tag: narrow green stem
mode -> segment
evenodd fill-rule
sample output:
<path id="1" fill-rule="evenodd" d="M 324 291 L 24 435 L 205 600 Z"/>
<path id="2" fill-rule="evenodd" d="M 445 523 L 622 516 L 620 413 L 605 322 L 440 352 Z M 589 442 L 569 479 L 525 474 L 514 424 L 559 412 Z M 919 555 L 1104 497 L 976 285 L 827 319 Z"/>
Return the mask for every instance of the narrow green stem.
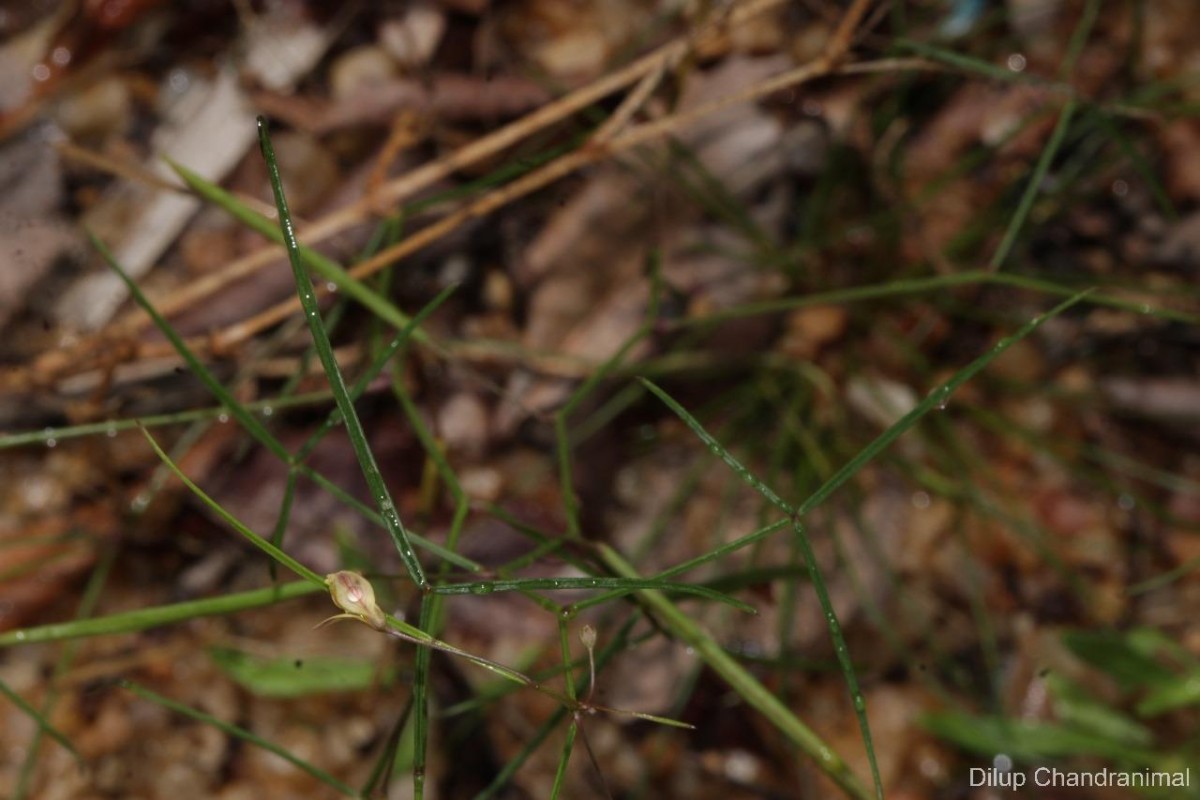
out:
<path id="1" fill-rule="evenodd" d="M 146 608 L 90 619 L 83 619 L 9 631 L 0 634 L 0 648 L 84 637 L 134 632 L 201 617 L 234 613 L 253 608 L 268 606 L 286 600 L 326 590 L 323 583 L 315 584 L 308 581 L 298 581 L 267 588 L 174 604 Z"/>
<path id="2" fill-rule="evenodd" d="M 818 767 L 850 796 L 858 800 L 868 800 L 869 794 L 839 755 L 752 675 L 736 661 L 690 617 L 679 610 L 660 591 L 644 590 L 638 595 L 656 615 L 660 622 L 678 639 L 692 648 L 710 668 L 724 679 L 748 705 L 760 712 L 792 742 L 816 763 Z M 631 578 L 639 577 L 637 571 L 611 548 L 601 544 L 601 558 L 617 574 Z"/>
<path id="3" fill-rule="evenodd" d="M 423 592 L 429 585 L 370 447 L 350 397 L 331 345 L 322 323 L 319 307 L 311 280 L 305 270 L 293 222 L 284 193 L 279 169 L 265 119 L 260 117 L 258 121 L 260 146 L 265 159 L 279 217 L 279 225 L 288 254 L 299 297 L 321 362 L 326 373 L 353 448 L 378 510 L 405 566 L 414 582 Z"/>

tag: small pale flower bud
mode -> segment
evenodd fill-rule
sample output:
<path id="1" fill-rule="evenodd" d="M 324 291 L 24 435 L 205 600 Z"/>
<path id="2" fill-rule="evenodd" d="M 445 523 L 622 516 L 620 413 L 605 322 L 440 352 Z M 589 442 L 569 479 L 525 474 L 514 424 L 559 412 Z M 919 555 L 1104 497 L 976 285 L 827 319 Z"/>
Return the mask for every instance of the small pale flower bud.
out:
<path id="1" fill-rule="evenodd" d="M 591 625 L 585 624 L 582 628 L 579 635 L 580 640 L 586 649 L 590 651 L 594 648 L 597 640 L 597 632 Z"/>
<path id="2" fill-rule="evenodd" d="M 333 602 L 347 614 L 364 622 L 377 630 L 386 629 L 386 620 L 384 612 L 377 605 L 373 588 L 370 582 L 358 572 L 340 571 L 326 575 L 326 583 L 329 588 Z"/>

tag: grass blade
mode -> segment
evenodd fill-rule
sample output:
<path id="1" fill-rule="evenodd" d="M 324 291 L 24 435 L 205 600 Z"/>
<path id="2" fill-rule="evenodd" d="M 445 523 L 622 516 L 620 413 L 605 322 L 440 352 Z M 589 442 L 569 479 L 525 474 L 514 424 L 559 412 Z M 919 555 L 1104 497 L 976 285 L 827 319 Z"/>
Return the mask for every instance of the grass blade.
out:
<path id="1" fill-rule="evenodd" d="M 789 515 L 794 513 L 793 507 L 781 498 L 729 452 L 726 448 L 704 429 L 700 423 L 662 389 L 647 379 L 638 377 L 639 382 L 656 396 L 676 414 L 705 444 L 713 454 L 722 459 L 734 472 L 772 504 Z"/>
<path id="2" fill-rule="evenodd" d="M 877 798 L 883 800 L 884 793 L 866 710 L 865 700 L 859 685 L 849 650 L 835 612 L 809 537 L 798 517 L 793 517 L 792 526 L 831 636 L 837 658 L 852 700 L 871 771 Z"/>
<path id="3" fill-rule="evenodd" d="M 351 276 L 336 262 L 311 248 L 299 246 L 298 253 L 303 265 L 338 287 L 339 291 L 363 305 L 383 320 L 397 328 L 402 328 L 410 322 L 410 318 L 382 296 Z M 183 166 L 168 159 L 167 163 L 191 189 L 204 199 L 221 208 L 246 226 L 277 244 L 287 244 L 279 225 L 246 205 L 229 193 Z M 424 344 L 432 343 L 429 336 L 419 327 L 413 334 L 414 339 Z"/>
<path id="4" fill-rule="evenodd" d="M 654 590 L 644 590 L 638 594 L 661 624 L 679 640 L 692 647 L 708 666 L 730 685 L 746 703 L 760 712 L 848 795 L 859 800 L 868 800 L 868 793 L 840 756 L 806 725 L 776 696 L 744 668 L 695 622 L 661 593 Z M 602 558 L 615 573 L 630 578 L 640 577 L 634 569 L 610 547 L 600 545 Z"/>
<path id="5" fill-rule="evenodd" d="M 143 429 L 143 433 L 160 459 L 184 484 L 196 496 L 215 513 L 229 524 L 250 543 L 301 577 L 324 588 L 326 583 L 323 578 L 288 554 L 276 547 L 268 540 L 256 534 L 197 486 L 178 466 L 147 431 Z"/>
<path id="6" fill-rule="evenodd" d="M 513 579 L 492 580 L 436 586 L 432 591 L 437 594 L 458 595 L 467 594 L 482 595 L 506 591 L 573 590 L 603 589 L 612 591 L 605 597 L 615 597 L 644 589 L 655 589 L 663 592 L 693 595 L 728 605 L 751 614 L 757 613 L 754 607 L 729 595 L 704 586 L 663 580 L 659 578 L 634 578 L 584 577 L 583 578 Z"/>
<path id="7" fill-rule="evenodd" d="M 802 516 L 815 508 L 921 418 L 935 408 L 944 407 L 953 392 L 1016 342 L 1028 335 L 1047 320 L 1061 313 L 1088 295 L 1088 290 L 1076 294 L 1050 311 L 1028 322 L 1012 335 L 1001 340 L 987 353 L 955 373 L 953 377 L 880 435 L 822 485 L 799 507 L 794 510 L 743 465 L 693 417 L 659 387 L 644 378 L 638 379 L 685 422 L 694 433 L 741 478 L 774 505 L 792 516 L 794 531 L 799 539 L 815 590 L 821 603 L 854 704 L 871 764 L 877 796 L 882 796 L 882 785 L 876 764 L 864 705 L 850 658 L 809 541 L 800 522 Z M 802 731 L 811 732 L 796 718 L 798 742 L 806 741 L 809 755 L 819 751 L 813 741 L 802 735 Z M 720 668 L 710 662 L 711 666 L 729 681 L 731 675 L 744 682 L 744 678 L 726 664 Z M 689 622 L 673 631 L 682 638 L 702 633 Z M 654 607 L 661 612 L 664 606 L 679 614 L 662 595 L 644 593 L 642 597 L 659 596 L 662 601 Z M 605 549 L 606 562 L 624 564 L 612 550 Z M 625 565 L 622 575 L 635 574 Z M 728 658 L 722 649 L 717 658 Z M 794 724 L 782 717 L 780 723 Z M 742 668 L 730 659 L 732 667 Z M 692 644 L 702 654 L 700 645 Z"/>
<path id="8" fill-rule="evenodd" d="M 27 702 L 7 685 L 4 681 L 0 680 L 0 692 L 35 722 L 41 732 L 51 738 L 71 753 L 78 764 L 83 765 L 83 759 L 67 737 L 50 724 L 43 714 Z"/>
<path id="9" fill-rule="evenodd" d="M 301 759 L 279 746 L 262 738 L 243 728 L 223 721 L 211 715 L 177 702 L 130 681 L 121 681 L 122 687 L 143 698 L 189 718 L 211 726 L 227 734 L 264 749 L 280 757 L 346 796 L 351 797 L 359 797 L 355 790 L 323 770 Z"/>
<path id="10" fill-rule="evenodd" d="M 1087 289 L 1073 295 L 1047 312 L 1032 319 L 1008 337 L 1003 338 L 989 351 L 958 371 L 944 384 L 933 391 L 910 411 L 882 433 L 832 476 L 801 504 L 796 513 L 802 516 L 817 507 L 863 467 L 878 455 L 923 417 L 935 409 L 944 408 L 954 392 L 1015 343 L 1026 337 L 1047 321 L 1060 314 L 1089 296 L 1093 290 Z"/>
<path id="11" fill-rule="evenodd" d="M 1019 203 L 1001 242 L 989 264 L 989 269 L 998 270 L 1007 258 L 1040 190 L 1053 160 L 1064 140 L 1077 104 L 1075 99 L 1071 98 L 1064 105 L 1055 128 L 1037 163 Z"/>
<path id="12" fill-rule="evenodd" d="M 258 121 L 260 146 L 266 161 L 279 218 L 279 224 L 292 268 L 297 290 L 320 360 L 329 380 L 338 408 L 342 415 L 351 443 L 379 512 L 405 566 L 415 584 L 424 592 L 429 586 L 422 567 L 385 484 L 351 400 L 322 323 L 319 308 L 311 281 L 305 270 L 292 220 L 284 194 L 278 165 L 268 132 L 266 120 L 260 117 Z"/>
<path id="13" fill-rule="evenodd" d="M 171 325 L 157 311 L 137 285 L 124 270 L 107 247 L 99 238 L 89 231 L 88 235 L 91 243 L 107 264 L 118 276 L 126 286 L 137 304 L 149 315 L 156 326 L 164 335 L 196 376 L 248 432 L 284 461 L 290 461 L 290 454 L 253 414 L 248 411 L 215 377 L 191 351 Z"/>
<path id="14" fill-rule="evenodd" d="M 0 633 L 0 648 L 77 638 L 135 632 L 201 617 L 228 614 L 265 606 L 326 590 L 324 585 L 316 585 L 307 581 L 297 581 L 266 588 L 173 604 L 139 609 L 106 616 L 45 625 Z"/>

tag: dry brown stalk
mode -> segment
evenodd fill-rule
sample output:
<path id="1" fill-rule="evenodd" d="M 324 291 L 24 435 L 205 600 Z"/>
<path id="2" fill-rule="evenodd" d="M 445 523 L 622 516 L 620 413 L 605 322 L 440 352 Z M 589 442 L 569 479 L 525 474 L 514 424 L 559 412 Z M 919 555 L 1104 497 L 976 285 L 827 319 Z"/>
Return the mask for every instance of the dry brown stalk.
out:
<path id="1" fill-rule="evenodd" d="M 699 118 L 733 105 L 757 99 L 831 73 L 846 56 L 854 33 L 853 25 L 864 16 L 872 0 L 856 0 L 831 38 L 830 43 L 821 56 L 808 64 L 763 81 L 738 94 L 722 98 L 694 109 L 636 126 L 603 146 L 585 146 L 494 190 L 478 200 L 424 228 L 349 270 L 350 275 L 360 280 L 440 239 L 468 221 L 482 217 L 518 198 L 525 196 L 587 165 L 669 134 Z M 222 346 L 232 347 L 260 331 L 299 311 L 299 301 L 293 297 L 217 334 L 217 340 Z"/>
<path id="2" fill-rule="evenodd" d="M 734 26 L 781 4 L 786 0 L 749 0 L 735 5 L 726 14 L 703 25 L 698 30 L 677 38 L 628 65 L 585 86 L 435 161 L 420 167 L 380 187 L 377 192 L 301 228 L 299 237 L 308 244 L 316 244 L 372 217 L 379 205 L 395 205 L 456 172 L 491 157 L 606 97 L 677 61 L 697 42 L 725 25 Z M 267 246 L 229 264 L 225 269 L 194 282 L 155 302 L 161 313 L 169 317 L 229 284 L 245 277 L 282 256 L 282 247 Z M 148 319 L 138 309 L 115 323 L 125 333 L 139 330 L 148 324 Z"/>
<path id="3" fill-rule="evenodd" d="M 734 25 L 780 4 L 784 0 L 753 0 L 733 6 L 725 17 L 688 36 L 678 38 L 633 63 L 453 153 L 386 184 L 376 193 L 305 227 L 300 234 L 309 243 L 317 243 L 368 217 L 379 203 L 397 203 L 454 172 L 493 155 L 598 100 L 637 81 L 641 82 L 623 105 L 625 119 L 633 115 L 660 78 L 703 37 L 719 29 L 720 24 Z M 810 63 L 758 83 L 744 91 L 691 110 L 636 126 L 604 143 L 602 139 L 566 155 L 495 190 L 350 269 L 350 275 L 360 280 L 440 239 L 468 221 L 479 218 L 586 166 L 669 134 L 708 114 L 834 73 L 847 55 L 856 29 L 871 5 L 871 0 L 856 0 L 844 15 L 821 56 Z M 241 278 L 281 255 L 280 248 L 266 247 L 229 265 L 226 269 L 197 281 L 158 303 L 165 316 L 185 308 L 234 280 Z M 298 301 L 293 297 L 208 337 L 197 337 L 188 343 L 200 352 L 220 352 L 229 350 L 300 310 Z M 516 348 L 517 358 L 556 374 L 579 374 L 581 365 L 567 364 L 550 353 L 538 358 Z M 460 348 L 454 348 L 459 358 L 514 358 L 514 348 Z M 146 321 L 140 314 L 125 317 L 113 327 L 126 335 L 143 327 Z M 138 357 L 162 355 L 167 346 L 149 343 L 138 348 Z M 602 128 L 603 135 L 618 128 Z"/>

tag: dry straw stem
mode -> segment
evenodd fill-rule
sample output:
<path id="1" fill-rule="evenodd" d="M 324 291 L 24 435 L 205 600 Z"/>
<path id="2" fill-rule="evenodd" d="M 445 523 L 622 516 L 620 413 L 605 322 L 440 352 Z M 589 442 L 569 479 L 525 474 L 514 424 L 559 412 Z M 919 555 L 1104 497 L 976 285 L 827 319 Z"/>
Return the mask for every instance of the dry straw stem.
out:
<path id="1" fill-rule="evenodd" d="M 589 144 L 490 192 L 478 200 L 428 226 L 347 271 L 352 277 L 361 280 L 447 235 L 468 221 L 482 217 L 585 166 L 670 134 L 701 118 L 731 106 L 760 98 L 831 73 L 841 64 L 847 54 L 856 28 L 870 6 L 872 0 L 856 0 L 832 35 L 822 55 L 807 64 L 763 81 L 740 92 L 687 111 L 637 126 L 605 143 L 593 138 Z M 214 337 L 216 346 L 231 347 L 299 311 L 299 301 L 292 299 L 280 303 L 241 323 L 228 327 Z M 684 43 L 677 41 L 649 61 L 645 58 L 631 66 L 639 66 L 638 74 L 644 74 L 644 84 L 630 96 L 637 99 L 645 86 L 653 87 L 655 71 L 665 68 L 684 53 Z M 631 67 L 616 74 L 625 78 Z"/>
<path id="2" fill-rule="evenodd" d="M 302 228 L 298 238 L 310 245 L 326 240 L 346 229 L 369 219 L 383 206 L 396 205 L 458 171 L 480 162 L 651 74 L 665 72 L 680 61 L 690 50 L 723 28 L 736 26 L 761 13 L 783 4 L 787 0 L 751 0 L 733 5 L 726 14 L 720 15 L 688 35 L 679 37 L 638 60 L 527 115 L 514 122 L 451 153 L 381 186 L 367 196 Z M 283 247 L 270 245 L 233 262 L 228 267 L 191 284 L 159 302 L 160 312 L 167 316 L 187 307 L 225 286 L 254 272 L 280 257 Z M 136 330 L 148 323 L 143 315 L 136 313 L 119 322 L 124 330 Z"/>
<path id="3" fill-rule="evenodd" d="M 484 160 L 609 95 L 631 85 L 638 84 L 607 123 L 600 128 L 587 145 L 491 192 L 349 270 L 356 279 L 367 277 L 451 233 L 464 223 L 484 216 L 584 167 L 670 134 L 711 113 L 838 71 L 848 52 L 856 30 L 871 5 L 871 0 L 856 0 L 842 18 L 821 55 L 812 62 L 695 109 L 639 125 L 618 134 L 657 85 L 658 81 L 694 48 L 702 47 L 708 38 L 782 4 L 785 0 L 749 0 L 731 5 L 726 12 L 621 69 L 550 104 L 501 129 L 378 188 L 355 203 L 303 228 L 298 236 L 309 245 L 319 242 L 371 217 L 382 204 L 397 204 L 457 171 Z M 170 316 L 280 257 L 281 247 L 270 245 L 235 261 L 224 269 L 189 284 L 156 303 L 164 316 Z M 211 335 L 187 340 L 196 352 L 223 352 L 300 311 L 298 299 L 292 298 Z M 99 341 L 123 340 L 135 335 L 148 321 L 141 312 L 131 312 L 100 335 Z M 537 369 L 573 377 L 587 373 L 587 367 L 552 357 L 532 359 Z M 51 364 L 34 365 L 65 375 L 72 365 L 88 361 L 86 343 L 75 357 L 60 352 Z M 488 347 L 462 345 L 454 351 L 459 358 L 493 360 L 512 357 Z M 145 344 L 137 349 L 141 359 L 166 354 L 167 345 Z M 52 376 L 43 373 L 32 382 L 42 383 Z"/>

